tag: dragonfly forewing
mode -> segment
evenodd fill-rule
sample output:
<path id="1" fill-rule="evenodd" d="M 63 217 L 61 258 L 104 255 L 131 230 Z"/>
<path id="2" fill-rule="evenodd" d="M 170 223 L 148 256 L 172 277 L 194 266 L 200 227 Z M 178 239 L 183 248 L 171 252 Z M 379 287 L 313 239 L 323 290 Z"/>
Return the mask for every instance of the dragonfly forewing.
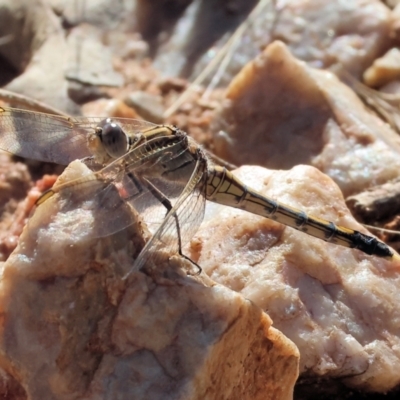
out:
<path id="1" fill-rule="evenodd" d="M 133 119 L 71 118 L 0 107 L 0 149 L 25 157 L 62 164 L 67 164 L 73 160 L 86 158 L 85 162 L 95 173 L 60 185 L 43 195 L 39 203 L 59 192 L 63 209 L 69 211 L 77 208 L 89 211 L 93 216 L 92 237 L 101 237 L 113 234 L 131 225 L 139 214 L 153 235 L 133 267 L 140 268 L 149 260 L 157 262 L 161 254 L 182 253 L 182 246 L 192 238 L 203 217 L 205 199 L 267 217 L 321 239 L 348 247 L 355 247 L 368 254 L 391 258 L 398 257 L 388 246 L 375 238 L 319 218 L 313 217 L 300 210 L 271 199 L 249 188 L 223 167 L 213 166 L 199 145 L 176 127 L 159 125 Z"/>
<path id="2" fill-rule="evenodd" d="M 0 107 L 0 149 L 22 157 L 65 165 L 75 160 L 95 156 L 96 148 L 91 148 L 88 140 L 104 119 L 95 117 L 91 118 L 85 117 L 66 117 L 4 107 Z M 115 118 L 115 122 L 122 126 L 127 135 L 133 135 L 141 130 L 157 126 L 147 121 Z"/>
<path id="3" fill-rule="evenodd" d="M 205 199 L 204 192 L 205 188 L 204 179 L 207 167 L 206 160 L 189 150 L 188 138 L 171 136 L 158 138 L 145 143 L 95 173 L 61 185 L 50 190 L 48 195 L 43 195 L 44 202 L 48 197 L 58 193 L 62 206 L 61 210 L 65 212 L 75 209 L 90 210 L 94 222 L 89 237 L 105 237 L 126 228 L 134 222 L 138 214 L 152 236 L 148 244 L 139 257 L 132 270 L 140 268 L 150 259 L 154 265 L 161 260 L 163 254 L 181 253 L 182 247 L 195 233 L 203 218 Z"/>
<path id="4" fill-rule="evenodd" d="M 15 109 L 4 108 L 0 107 L 0 149 L 7 151 L 16 155 L 37 160 L 56 163 L 65 165 L 74 160 L 91 156 L 86 144 L 87 140 L 85 131 L 77 128 L 74 123 L 73 119 L 61 116 L 55 116 Z"/>
<path id="5" fill-rule="evenodd" d="M 161 224 L 146 245 L 134 264 L 131 270 L 125 277 L 125 279 L 134 271 L 140 270 L 145 264 L 149 262 L 154 265 L 158 265 L 160 263 L 172 254 L 180 254 L 182 257 L 182 248 L 194 235 L 198 229 L 204 217 L 205 203 L 205 187 L 206 170 L 207 166 L 202 159 L 197 159 L 195 163 L 195 167 L 192 174 L 185 187 L 174 206 L 165 217 Z"/>

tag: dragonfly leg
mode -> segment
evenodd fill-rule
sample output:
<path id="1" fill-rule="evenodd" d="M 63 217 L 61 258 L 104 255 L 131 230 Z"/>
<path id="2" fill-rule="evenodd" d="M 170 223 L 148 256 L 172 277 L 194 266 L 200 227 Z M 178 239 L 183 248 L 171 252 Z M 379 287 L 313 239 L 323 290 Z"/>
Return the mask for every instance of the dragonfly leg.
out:
<path id="1" fill-rule="evenodd" d="M 134 199 L 138 196 L 142 194 L 143 192 L 142 186 L 139 179 L 131 172 L 127 174 L 127 176 L 131 181 L 133 183 L 137 190 L 137 193 L 134 194 L 130 196 L 124 198 L 125 201 L 129 201 Z"/>
<path id="2" fill-rule="evenodd" d="M 138 192 L 128 197 L 124 197 L 124 201 L 129 201 L 134 199 L 143 193 L 143 186 L 145 186 L 149 191 L 166 209 L 166 216 L 171 209 L 172 209 L 172 205 L 168 198 L 148 180 L 145 178 L 139 178 L 131 172 L 127 174 L 127 175 L 136 188 Z M 179 229 L 177 227 L 178 231 L 179 233 Z"/>
<path id="3" fill-rule="evenodd" d="M 167 214 L 171 211 L 173 207 L 169 199 L 147 179 L 143 177 L 140 180 L 146 187 L 149 191 L 167 210 Z M 182 243 L 180 227 L 179 220 L 177 215 L 174 211 L 173 216 L 175 220 L 176 227 L 178 238 L 178 252 L 181 257 L 189 261 L 198 268 L 196 275 L 200 274 L 202 271 L 201 267 L 187 256 L 183 254 L 182 249 Z"/>
<path id="4" fill-rule="evenodd" d="M 179 255 L 183 258 L 187 260 L 197 268 L 197 269 L 196 273 L 189 275 L 200 275 L 202 271 L 202 268 L 195 262 L 187 256 L 180 251 L 179 250 Z"/>

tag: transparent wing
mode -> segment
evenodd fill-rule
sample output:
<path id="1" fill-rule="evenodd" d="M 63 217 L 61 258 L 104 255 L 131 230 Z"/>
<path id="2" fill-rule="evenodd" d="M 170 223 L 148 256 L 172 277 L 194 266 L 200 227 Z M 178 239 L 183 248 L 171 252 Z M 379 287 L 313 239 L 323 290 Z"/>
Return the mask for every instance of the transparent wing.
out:
<path id="1" fill-rule="evenodd" d="M 123 229 L 135 222 L 138 212 L 151 233 L 157 232 L 170 210 L 176 205 L 185 189 L 197 165 L 195 157 L 187 150 L 187 142 L 183 139 L 173 139 L 173 144 L 166 150 L 165 148 L 149 153 L 148 146 L 150 141 L 110 164 L 100 171 L 56 187 L 51 190 L 59 195 L 61 211 L 67 213 L 77 209 L 89 211 L 89 215 L 93 222 L 88 237 L 102 237 L 110 235 Z"/>
<path id="2" fill-rule="evenodd" d="M 150 261 L 156 265 L 168 256 L 172 254 L 176 254 L 182 248 L 184 244 L 189 242 L 196 232 L 204 217 L 205 201 L 205 183 L 204 181 L 205 165 L 198 160 L 192 175 L 174 206 L 168 213 L 150 240 L 146 245 L 135 262 L 131 270 L 125 277 L 126 279 L 133 271 L 137 271 Z"/>
<path id="3" fill-rule="evenodd" d="M 137 216 L 127 203 L 122 199 L 117 188 L 113 183 L 100 180 L 96 178 L 96 175 L 92 174 L 69 184 L 63 186 L 60 190 L 54 189 L 54 192 L 59 194 L 57 200 L 59 207 L 59 211 L 65 221 L 71 219 L 71 225 L 76 218 L 81 219 L 82 232 L 74 232 L 74 235 L 83 235 L 88 239 L 108 236 L 125 228 L 137 221 Z M 39 206 L 46 207 L 46 201 Z M 120 179 L 117 175 L 116 180 Z"/>
<path id="4" fill-rule="evenodd" d="M 82 159 L 92 155 L 87 146 L 87 136 L 89 132 L 93 132 L 103 118 L 67 117 L 3 107 L 0 107 L 0 149 L 23 157 L 66 165 L 77 159 Z M 119 123 L 128 135 L 156 125 L 146 121 L 112 118 Z"/>

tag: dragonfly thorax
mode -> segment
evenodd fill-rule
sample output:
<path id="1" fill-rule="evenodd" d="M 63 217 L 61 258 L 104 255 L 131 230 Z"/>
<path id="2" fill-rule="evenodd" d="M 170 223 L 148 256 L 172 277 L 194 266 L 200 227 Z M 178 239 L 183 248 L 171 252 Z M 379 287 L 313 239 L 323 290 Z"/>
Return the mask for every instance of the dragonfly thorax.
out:
<path id="1" fill-rule="evenodd" d="M 99 138 L 102 144 L 105 151 L 110 157 L 115 159 L 120 157 L 127 153 L 129 146 L 129 138 L 123 130 L 120 125 L 114 122 L 109 118 L 107 118 L 100 123 L 96 128 L 96 134 Z"/>

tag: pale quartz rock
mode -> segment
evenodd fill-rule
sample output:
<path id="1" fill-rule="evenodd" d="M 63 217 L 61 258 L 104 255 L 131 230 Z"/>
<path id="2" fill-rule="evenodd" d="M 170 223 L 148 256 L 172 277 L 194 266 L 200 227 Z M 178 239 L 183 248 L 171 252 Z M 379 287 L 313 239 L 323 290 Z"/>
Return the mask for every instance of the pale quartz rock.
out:
<path id="1" fill-rule="evenodd" d="M 250 214 L 244 211 L 213 204 L 208 204 L 205 221 L 192 241 L 189 254 L 212 279 L 240 293 L 265 310 L 271 317 L 276 328 L 280 330 L 298 346 L 301 355 L 300 372 L 309 380 L 323 378 L 334 384 L 340 381 L 346 385 L 365 391 L 386 392 L 399 385 L 400 351 L 400 290 L 400 264 L 367 255 L 357 250 L 327 243 L 270 220 Z M 312 215 L 330 220 L 340 225 L 368 233 L 362 226 L 355 221 L 346 207 L 340 190 L 331 179 L 313 167 L 299 165 L 288 171 L 273 171 L 258 167 L 244 166 L 234 173 L 249 186 L 274 199 L 304 210 Z"/>
<path id="2" fill-rule="evenodd" d="M 361 191 L 365 188 L 383 183 L 399 176 L 400 164 L 400 142 L 397 135 L 378 117 L 368 112 L 356 95 L 350 88 L 343 84 L 330 72 L 313 69 L 292 56 L 286 46 L 281 42 L 274 42 L 258 57 L 244 67 L 231 83 L 220 107 L 217 111 L 212 126 L 216 154 L 237 165 L 254 164 L 276 169 L 287 169 L 299 164 L 312 164 L 335 180 L 346 196 Z"/>
<path id="3" fill-rule="evenodd" d="M 293 389 L 298 373 L 298 349 L 271 325 L 272 321 L 261 309 L 240 295 L 212 281 L 204 273 L 200 276 L 187 276 L 184 269 L 188 262 L 175 256 L 155 269 L 147 268 L 147 273 L 134 271 L 126 282 L 122 278 L 130 269 L 144 243 L 142 225 L 139 217 L 128 229 L 105 238 L 94 238 L 92 234 L 98 221 L 90 208 L 90 200 L 80 209 L 67 208 L 72 198 L 57 194 L 40 205 L 21 236 L 18 247 L 1 269 L 0 303 L 2 319 L 0 331 L 2 360 L 0 387 L 5 398 L 39 400 L 83 399 L 87 400 L 114 399 L 156 400 L 163 399 L 230 399 L 292 399 Z M 58 184 L 92 173 L 82 163 L 75 161 L 59 179 Z"/>
<path id="4" fill-rule="evenodd" d="M 193 76 L 191 80 L 200 75 L 232 36 L 232 32 L 244 21 L 244 28 L 229 49 L 227 62 L 218 62 L 213 72 L 207 77 L 209 82 L 219 75 L 218 84 L 227 85 L 243 66 L 259 54 L 260 50 L 276 40 L 283 40 L 296 57 L 318 68 L 330 69 L 337 72 L 346 71 L 359 78 L 366 68 L 370 66 L 374 59 L 384 53 L 391 44 L 390 32 L 391 26 L 391 10 L 379 0 L 283 0 L 269 1 L 239 0 L 232 2 L 195 0 L 173 29 L 171 36 L 160 49 L 155 60 L 158 69 L 167 75 Z M 258 13 L 248 18 L 251 8 L 258 6 Z M 225 64 L 218 73 L 215 72 L 221 64 Z"/>
<path id="5" fill-rule="evenodd" d="M 384 52 L 390 44 L 389 36 L 391 12 L 380 0 L 338 0 L 334 1 L 318 0 L 278 0 L 276 5 L 277 13 L 270 35 L 270 43 L 276 40 L 282 40 L 287 43 L 290 50 L 296 57 L 318 68 L 330 69 L 339 73 L 345 71 L 355 76 L 360 76 L 373 60 Z M 262 25 L 257 28 L 261 29 Z"/>

